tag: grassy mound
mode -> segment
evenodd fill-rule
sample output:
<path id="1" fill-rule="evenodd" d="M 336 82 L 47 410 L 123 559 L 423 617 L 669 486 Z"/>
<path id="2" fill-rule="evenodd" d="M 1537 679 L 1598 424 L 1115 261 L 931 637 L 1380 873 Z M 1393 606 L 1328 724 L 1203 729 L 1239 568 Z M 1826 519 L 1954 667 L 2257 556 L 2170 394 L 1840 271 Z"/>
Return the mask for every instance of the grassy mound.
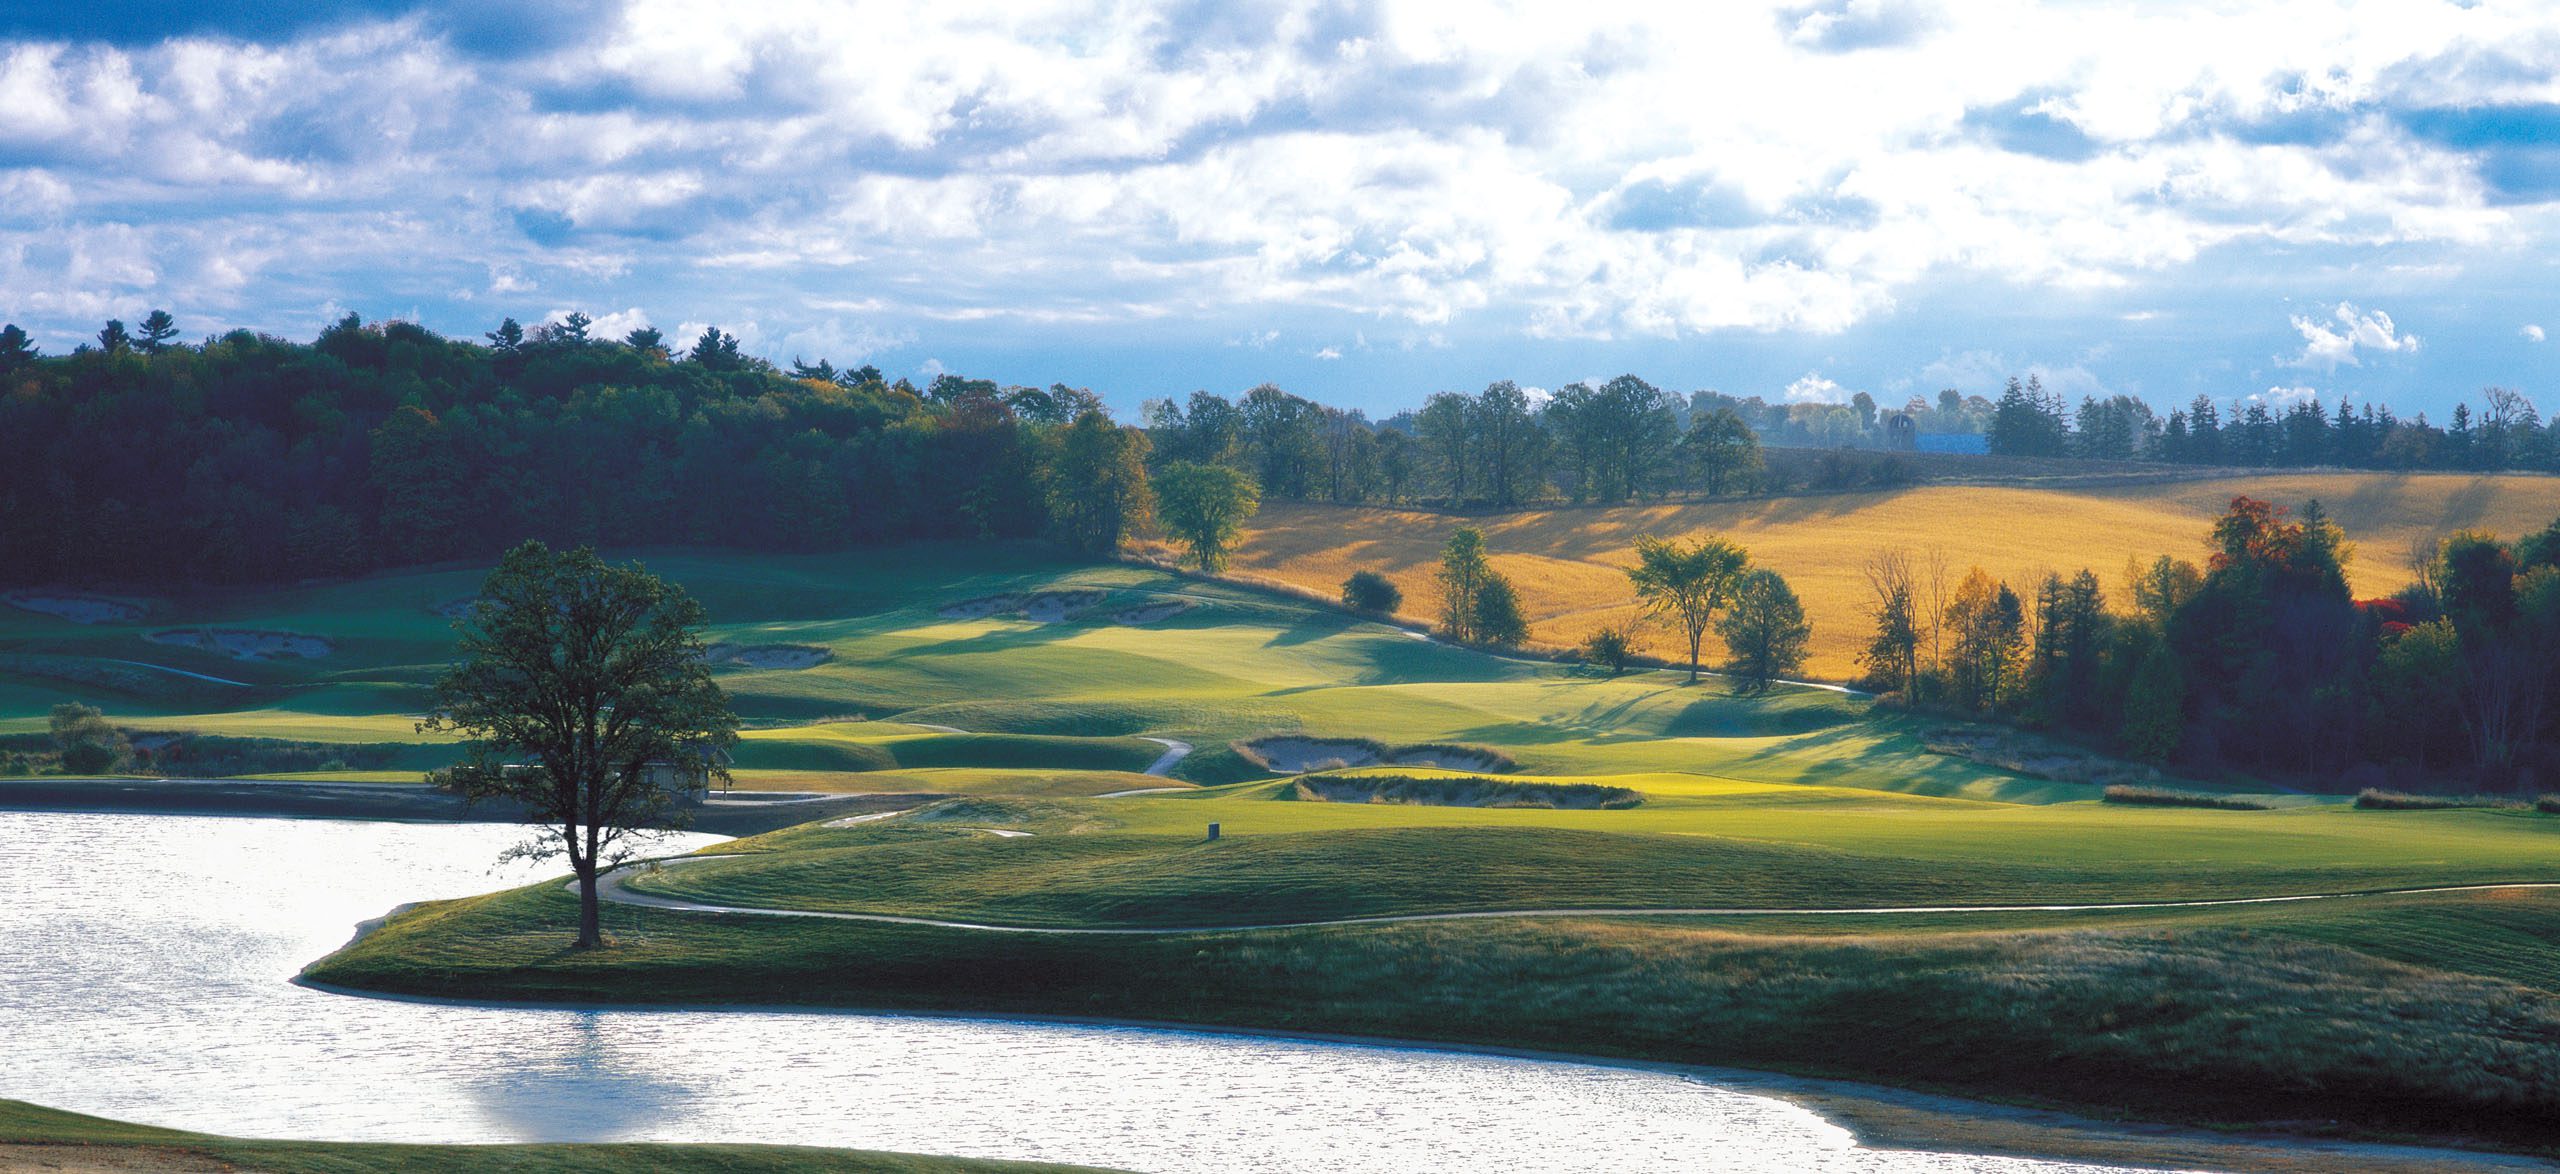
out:
<path id="1" fill-rule="evenodd" d="M 2103 802 L 2142 806 L 2172 806 L 2230 810 L 2271 810 L 2273 805 L 2261 801 L 2232 795 L 2135 785 L 2114 785 L 2106 788 L 2102 796 Z"/>
<path id="2" fill-rule="evenodd" d="M 1294 779 L 1289 795 L 1311 801 L 1500 808 L 1595 809 L 1626 809 L 1642 804 L 1643 794 L 1630 789 L 1589 784 L 1525 783 L 1471 776 L 1433 777 L 1362 774 L 1358 775 L 1304 775 Z"/>

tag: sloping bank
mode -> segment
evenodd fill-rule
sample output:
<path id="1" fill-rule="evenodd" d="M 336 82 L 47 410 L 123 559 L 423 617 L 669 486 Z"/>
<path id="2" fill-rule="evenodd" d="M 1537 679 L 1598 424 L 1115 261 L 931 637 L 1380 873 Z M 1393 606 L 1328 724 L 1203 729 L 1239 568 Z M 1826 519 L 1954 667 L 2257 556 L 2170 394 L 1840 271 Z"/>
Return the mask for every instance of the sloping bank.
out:
<path id="1" fill-rule="evenodd" d="M 707 915 L 618 906 L 608 912 L 614 946 L 583 954 L 558 949 L 574 925 L 575 901 L 552 884 L 416 908 L 309 968 L 306 981 L 359 991 L 462 999 L 613 1004 L 788 1004 L 1126 1020 L 1388 1038 L 1875 1081 L 2033 1106 L 2302 1134 L 2480 1143 L 2548 1156 L 2560 1153 L 2560 996 L 2506 982 L 2411 967 L 2316 943 L 2230 928 L 2145 926 L 1962 933 L 1787 936 L 1663 922 L 1473 921 L 1097 938 L 973 933 L 932 927 Z M 2246 1170 L 2463 1169 L 2460 1157 L 2259 1146 L 2148 1129 L 2054 1125 L 2026 1111 L 1933 1107 L 1922 1097 L 1835 1090 L 1807 1097 L 1874 1143 Z"/>

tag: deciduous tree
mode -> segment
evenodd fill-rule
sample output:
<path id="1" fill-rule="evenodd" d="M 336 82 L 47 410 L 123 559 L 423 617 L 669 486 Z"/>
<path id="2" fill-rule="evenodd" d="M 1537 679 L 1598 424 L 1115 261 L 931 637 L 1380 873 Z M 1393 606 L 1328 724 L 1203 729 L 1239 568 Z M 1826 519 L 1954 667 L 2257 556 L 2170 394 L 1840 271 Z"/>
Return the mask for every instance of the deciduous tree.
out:
<path id="1" fill-rule="evenodd" d="M 1159 516 L 1169 535 L 1189 548 L 1192 562 L 1205 573 L 1224 568 L 1244 522 L 1259 509 L 1260 490 L 1250 476 L 1228 466 L 1182 462 L 1168 465 L 1157 474 L 1154 484 Z"/>
<path id="2" fill-rule="evenodd" d="M 1739 693 L 1765 692 L 1775 681 L 1801 668 L 1811 630 L 1799 600 L 1780 574 L 1762 567 L 1742 571 L 1734 584 L 1730 606 L 1716 627 L 1728 650 L 1727 671 Z"/>
<path id="3" fill-rule="evenodd" d="M 1668 623 L 1685 640 L 1688 651 L 1691 684 L 1698 680 L 1702 665 L 1702 641 L 1749 560 L 1743 548 L 1716 536 L 1685 543 L 1646 535 L 1636 539 L 1637 565 L 1626 570 L 1639 598 L 1651 616 Z"/>
<path id="4" fill-rule="evenodd" d="M 448 777 L 468 797 L 517 801 L 541 831 L 511 854 L 534 859 L 568 858 L 580 891 L 579 948 L 599 946 L 598 877 L 632 850 L 635 833 L 680 825 L 684 814 L 666 776 L 698 779 L 725 775 L 724 756 L 739 727 L 725 694 L 710 676 L 699 634 L 704 612 L 684 591 L 632 565 L 610 565 L 585 548 L 557 553 L 531 541 L 510 551 L 482 585 L 477 604 L 456 622 L 460 658 L 434 686 L 434 706 L 420 730 L 456 733 L 464 739 L 465 759 Z"/>

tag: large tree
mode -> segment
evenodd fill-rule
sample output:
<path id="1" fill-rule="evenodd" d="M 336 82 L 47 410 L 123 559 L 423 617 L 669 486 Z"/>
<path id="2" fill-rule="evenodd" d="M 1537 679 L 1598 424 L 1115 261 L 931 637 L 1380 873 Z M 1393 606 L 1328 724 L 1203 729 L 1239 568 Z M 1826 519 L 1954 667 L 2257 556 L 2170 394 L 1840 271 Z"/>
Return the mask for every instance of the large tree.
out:
<path id="1" fill-rule="evenodd" d="M 1251 477 L 1225 465 L 1178 462 L 1164 467 L 1154 482 L 1158 516 L 1169 535 L 1189 548 L 1192 562 L 1203 572 L 1223 569 L 1245 521 L 1259 509 L 1260 490 Z"/>
<path id="2" fill-rule="evenodd" d="M 1801 668 L 1811 630 L 1799 600 L 1781 576 L 1771 570 L 1756 568 L 1744 571 L 1734 583 L 1730 608 L 1718 622 L 1718 632 L 1729 650 L 1728 669 L 1738 692 L 1763 693 L 1777 680 Z"/>
<path id="3" fill-rule="evenodd" d="M 539 860 L 565 855 L 577 877 L 581 908 L 577 947 L 599 946 L 598 877 L 629 854 L 634 832 L 681 825 L 680 788 L 726 772 L 721 764 L 739 726 L 725 694 L 709 675 L 699 634 L 704 610 L 682 590 L 632 565 L 610 565 L 586 548 L 561 553 L 530 541 L 510 551 L 482 585 L 478 602 L 456 621 L 460 658 L 435 685 L 433 707 L 420 730 L 453 732 L 465 738 L 465 760 L 450 773 L 454 785 L 470 798 L 514 800 L 542 831 L 510 854 Z"/>
<path id="4" fill-rule="evenodd" d="M 1648 613 L 1669 623 L 1687 642 L 1691 683 L 1700 678 L 1702 638 L 1723 607 L 1734 584 L 1749 562 L 1744 549 L 1717 536 L 1684 543 L 1647 535 L 1636 539 L 1637 565 L 1626 571 Z"/>
<path id="5" fill-rule="evenodd" d="M 1120 427 L 1097 409 L 1087 408 L 1064 430 L 1047 473 L 1051 525 L 1059 538 L 1075 550 L 1105 555 L 1117 550 L 1126 532 L 1146 527 L 1152 521 L 1155 499 L 1143 466 L 1149 443 L 1144 432 Z"/>

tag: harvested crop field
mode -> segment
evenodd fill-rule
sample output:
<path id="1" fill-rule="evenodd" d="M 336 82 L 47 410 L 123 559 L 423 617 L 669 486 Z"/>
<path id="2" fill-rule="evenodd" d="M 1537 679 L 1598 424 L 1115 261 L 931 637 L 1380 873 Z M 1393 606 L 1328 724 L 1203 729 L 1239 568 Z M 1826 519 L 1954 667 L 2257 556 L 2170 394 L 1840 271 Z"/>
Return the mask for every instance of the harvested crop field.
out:
<path id="1" fill-rule="evenodd" d="M 1379 570 L 1403 590 L 1407 615 L 1427 619 L 1439 605 L 1433 573 L 1448 535 L 1462 524 L 1482 527 L 1496 567 L 1516 582 L 1535 642 L 1570 647 L 1601 625 L 1634 621 L 1640 615 L 1624 573 L 1638 535 L 1724 535 L 1749 548 L 1755 562 L 1785 574 L 1814 624 L 1806 673 L 1824 679 L 1857 676 L 1856 651 L 1869 633 L 1862 563 L 1879 550 L 1943 551 L 1952 583 L 1976 563 L 2026 593 L 2041 575 L 2091 569 L 2117 594 L 2127 560 L 2166 554 L 2202 562 L 2210 524 L 2238 494 L 2296 507 L 2316 497 L 2356 547 L 2348 571 L 2358 595 L 2386 594 L 2410 581 L 2404 554 L 2412 542 L 2472 527 L 2510 538 L 2548 526 L 2560 513 L 2560 478 L 2531 475 L 2288 473 L 2124 485 L 2054 488 L 1945 486 L 1720 502 L 1567 508 L 1470 517 L 1428 512 L 1272 502 L 1254 520 L 1232 565 L 1239 578 L 1276 582 L 1331 597 L 1354 570 Z M 1673 641 L 1658 629 L 1646 631 L 1643 651 L 1668 658 Z"/>

